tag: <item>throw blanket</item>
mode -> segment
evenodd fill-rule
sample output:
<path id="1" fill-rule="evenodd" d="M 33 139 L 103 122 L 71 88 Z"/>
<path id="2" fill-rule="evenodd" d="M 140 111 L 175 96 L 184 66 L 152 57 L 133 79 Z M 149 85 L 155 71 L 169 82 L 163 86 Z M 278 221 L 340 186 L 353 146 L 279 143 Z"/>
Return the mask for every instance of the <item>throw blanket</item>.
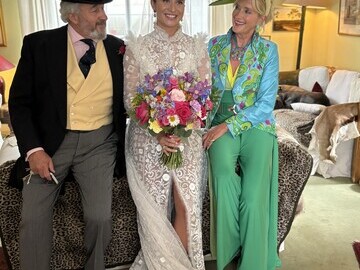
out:
<path id="1" fill-rule="evenodd" d="M 320 115 L 315 118 L 315 122 L 310 132 L 312 139 L 308 149 L 312 156 L 318 155 L 320 160 L 326 161 L 332 164 L 336 162 L 337 155 L 336 154 L 336 148 L 340 142 L 349 140 L 360 136 L 360 122 L 358 121 L 358 117 L 360 109 L 360 101 L 355 103 L 348 103 L 333 105 L 324 109 Z"/>

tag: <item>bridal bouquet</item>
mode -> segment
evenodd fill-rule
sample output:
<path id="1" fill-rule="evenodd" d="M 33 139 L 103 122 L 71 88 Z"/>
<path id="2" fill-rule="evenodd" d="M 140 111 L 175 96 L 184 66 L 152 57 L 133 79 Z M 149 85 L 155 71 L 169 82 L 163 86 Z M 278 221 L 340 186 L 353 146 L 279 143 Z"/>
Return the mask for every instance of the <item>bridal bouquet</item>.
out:
<path id="1" fill-rule="evenodd" d="M 201 81 L 191 73 L 186 73 L 179 76 L 174 68 L 168 68 L 164 70 L 159 70 L 154 76 L 146 75 L 144 80 L 137 88 L 136 93 L 131 102 L 132 109 L 130 113 L 130 117 L 138 122 L 140 126 L 148 130 L 152 136 L 156 136 L 161 133 L 168 135 L 175 135 L 179 137 L 183 140 L 191 135 L 193 130 L 198 130 L 203 127 L 207 114 L 212 108 L 212 103 L 210 99 L 211 86 L 207 80 Z M 170 169 L 179 168 L 183 162 L 181 151 L 184 149 L 180 147 L 177 152 L 171 153 L 167 155 L 163 153 L 160 160 Z"/>

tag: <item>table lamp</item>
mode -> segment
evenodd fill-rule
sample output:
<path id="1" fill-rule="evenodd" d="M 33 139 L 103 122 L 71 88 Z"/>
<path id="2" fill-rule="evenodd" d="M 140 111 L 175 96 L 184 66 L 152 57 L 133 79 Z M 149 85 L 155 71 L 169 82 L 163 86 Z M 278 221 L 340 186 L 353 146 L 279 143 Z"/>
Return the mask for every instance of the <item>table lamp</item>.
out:
<path id="1" fill-rule="evenodd" d="M 2 101 L 1 105 L 5 103 L 5 81 L 3 77 L 1 76 L 1 72 L 14 68 L 15 66 L 10 62 L 2 56 L 0 54 L 0 93 L 2 96 Z"/>

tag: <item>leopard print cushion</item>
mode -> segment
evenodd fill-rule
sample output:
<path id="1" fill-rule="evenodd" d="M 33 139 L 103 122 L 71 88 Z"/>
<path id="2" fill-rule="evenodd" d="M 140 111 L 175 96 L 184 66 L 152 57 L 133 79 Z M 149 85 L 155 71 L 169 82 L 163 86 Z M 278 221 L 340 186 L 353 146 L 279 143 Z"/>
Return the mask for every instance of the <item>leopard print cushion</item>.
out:
<path id="1" fill-rule="evenodd" d="M 54 235 L 51 269 L 81 269 L 85 261 L 85 251 L 83 245 L 83 234 L 84 226 L 80 198 L 76 182 L 65 182 L 65 194 L 60 196 L 55 206 L 53 223 Z M 279 173 L 279 209 L 278 232 L 278 245 L 284 240 L 290 229 L 295 215 L 296 207 L 311 170 L 311 156 L 297 144 L 291 141 L 279 141 L 280 168 Z M 136 209 L 131 197 L 126 178 L 114 180 L 113 189 L 113 226 L 112 239 L 106 253 L 105 260 L 107 267 L 111 267 L 131 263 L 135 258 L 140 247 L 136 222 Z M 21 203 L 21 192 L 14 188 L 9 187 L 7 183 L 14 161 L 10 161 L 0 166 L 0 235 L 6 258 L 12 270 L 20 270 L 19 259 L 19 227 Z M 210 252 L 210 199 L 207 191 L 204 198 L 203 213 L 203 247 L 205 255 Z"/>
<path id="2" fill-rule="evenodd" d="M 306 125 L 310 123 L 315 119 L 317 115 L 309 113 L 302 112 L 296 111 L 289 109 L 280 109 L 274 110 L 274 114 L 276 121 L 276 123 L 285 129 L 301 144 L 306 147 L 308 147 L 310 143 L 311 139 L 311 135 L 307 133 L 303 134 L 298 132 L 298 128 L 302 126 Z"/>

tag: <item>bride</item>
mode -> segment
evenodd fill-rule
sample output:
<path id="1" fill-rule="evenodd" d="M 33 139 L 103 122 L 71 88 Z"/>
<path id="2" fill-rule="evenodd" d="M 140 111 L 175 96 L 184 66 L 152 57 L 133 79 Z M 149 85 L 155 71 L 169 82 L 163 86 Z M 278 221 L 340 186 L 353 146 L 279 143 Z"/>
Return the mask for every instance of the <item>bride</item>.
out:
<path id="1" fill-rule="evenodd" d="M 200 135 L 193 131 L 183 151 L 183 165 L 179 168 L 170 170 L 159 161 L 162 153 L 168 153 L 176 151 L 180 141 L 179 137 L 161 135 L 157 137 L 153 136 L 147 131 L 131 120 L 127 128 L 126 147 L 127 175 L 132 196 L 136 205 L 138 214 L 138 229 L 141 245 L 141 250 L 130 269 L 173 270 L 205 269 L 202 245 L 202 201 L 207 181 L 207 164 Z M 125 105 L 128 111 L 131 109 L 131 99 L 135 95 L 137 85 L 142 82 L 147 74 L 154 75 L 160 70 L 171 67 L 177 70 L 180 75 L 190 71 L 201 78 L 210 80 L 209 60 L 204 36 L 191 37 L 183 33 L 180 23 L 184 14 L 185 0 L 150 0 L 156 19 L 153 31 L 145 36 L 134 37 L 130 35 L 128 39 L 124 62 L 125 82 Z"/>

